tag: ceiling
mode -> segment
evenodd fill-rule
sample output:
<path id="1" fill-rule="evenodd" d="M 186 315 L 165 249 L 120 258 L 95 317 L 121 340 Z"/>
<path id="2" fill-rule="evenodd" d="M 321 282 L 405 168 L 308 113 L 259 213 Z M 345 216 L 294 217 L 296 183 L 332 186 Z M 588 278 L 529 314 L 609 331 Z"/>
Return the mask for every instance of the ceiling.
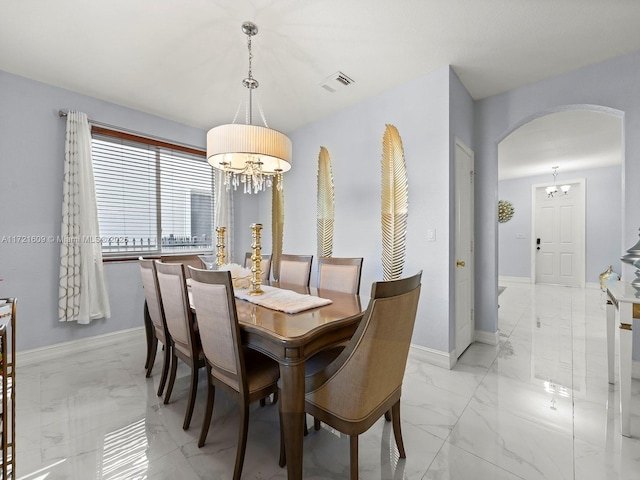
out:
<path id="1" fill-rule="evenodd" d="M 247 94 L 240 81 L 247 76 L 248 55 L 241 23 L 247 19 L 256 22 L 260 32 L 253 39 L 253 76 L 259 80 L 258 98 L 270 127 L 286 133 L 449 64 L 475 100 L 640 49 L 640 2 L 636 0 L 480 0 L 169 0 L 139 1 L 121 0 L 97 1 L 75 0 L 0 0 L 0 69 L 204 129 L 230 122 Z M 339 71 L 353 79 L 355 83 L 331 93 L 320 86 L 326 78 Z M 259 115 L 254 111 L 254 123 L 259 123 Z"/>
<path id="2" fill-rule="evenodd" d="M 622 145 L 623 135 L 621 118 L 607 113 L 582 110 L 569 110 L 555 113 L 540 117 L 520 127 L 499 143 L 498 151 L 499 180 L 503 180 L 548 174 L 551 182 L 554 167 L 558 167 L 558 182 L 571 178 L 567 173 L 576 170 L 580 170 L 618 165 L 622 163 Z"/>

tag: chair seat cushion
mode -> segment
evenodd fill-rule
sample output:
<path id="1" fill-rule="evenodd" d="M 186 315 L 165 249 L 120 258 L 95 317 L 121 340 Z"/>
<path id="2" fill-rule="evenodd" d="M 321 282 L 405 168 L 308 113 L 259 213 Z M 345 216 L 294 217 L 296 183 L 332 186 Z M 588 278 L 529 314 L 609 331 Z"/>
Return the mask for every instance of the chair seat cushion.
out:
<path id="1" fill-rule="evenodd" d="M 243 350 L 247 375 L 247 384 L 250 393 L 257 391 L 276 383 L 279 377 L 279 367 L 278 363 L 258 351 L 248 348 L 244 348 Z"/>

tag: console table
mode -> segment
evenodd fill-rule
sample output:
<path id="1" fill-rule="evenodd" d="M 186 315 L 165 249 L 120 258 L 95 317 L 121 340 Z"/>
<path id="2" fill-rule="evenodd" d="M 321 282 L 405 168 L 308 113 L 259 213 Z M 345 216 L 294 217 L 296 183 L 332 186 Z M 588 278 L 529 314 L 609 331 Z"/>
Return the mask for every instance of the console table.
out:
<path id="1" fill-rule="evenodd" d="M 640 319 L 640 293 L 627 282 L 614 281 L 607 284 L 607 301 L 606 310 L 607 332 L 608 374 L 609 383 L 614 383 L 615 333 L 615 324 L 620 328 L 618 345 L 619 351 L 620 414 L 622 436 L 630 437 L 630 413 L 632 366 L 632 347 L 633 341 L 632 330 L 633 318 Z"/>

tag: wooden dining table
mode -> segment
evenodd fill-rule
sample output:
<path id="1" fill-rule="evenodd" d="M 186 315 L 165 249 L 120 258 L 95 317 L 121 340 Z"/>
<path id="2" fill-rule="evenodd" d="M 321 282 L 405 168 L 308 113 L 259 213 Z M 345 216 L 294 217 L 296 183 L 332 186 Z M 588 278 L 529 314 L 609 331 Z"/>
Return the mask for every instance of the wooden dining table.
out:
<path id="1" fill-rule="evenodd" d="M 327 348 L 341 344 L 351 338 L 364 314 L 362 305 L 367 305 L 369 299 L 356 295 L 329 290 L 275 282 L 269 282 L 270 286 L 331 300 L 330 304 L 294 313 L 287 313 L 262 306 L 236 298 L 236 306 L 243 344 L 270 357 L 279 363 L 280 375 L 280 397 L 282 416 L 281 428 L 283 432 L 287 466 L 287 479 L 292 480 L 302 479 L 303 461 L 303 439 L 305 412 L 305 361 L 315 354 Z M 145 325 L 148 329 L 152 328 L 145 304 Z"/>
<path id="2" fill-rule="evenodd" d="M 363 315 L 361 296 L 326 290 L 271 282 L 269 285 L 332 300 L 331 304 L 292 314 L 274 310 L 242 300 L 236 299 L 237 312 L 242 334 L 242 340 L 245 345 L 261 352 L 277 361 L 280 368 L 280 397 L 282 416 L 282 425 L 287 464 L 287 479 L 292 480 L 302 479 L 303 461 L 303 424 L 305 417 L 305 361 L 321 350 L 340 344 L 353 335 Z"/>

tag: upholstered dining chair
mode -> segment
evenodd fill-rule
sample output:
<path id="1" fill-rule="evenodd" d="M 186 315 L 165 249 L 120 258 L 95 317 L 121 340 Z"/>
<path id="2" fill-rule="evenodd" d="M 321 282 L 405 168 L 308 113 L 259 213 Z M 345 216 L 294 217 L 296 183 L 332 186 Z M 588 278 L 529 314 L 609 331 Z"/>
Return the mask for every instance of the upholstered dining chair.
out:
<path id="1" fill-rule="evenodd" d="M 268 282 L 270 278 L 271 264 L 271 255 L 261 255 L 262 257 L 261 265 L 262 275 L 262 282 Z M 247 268 L 251 269 L 252 265 L 252 252 L 246 252 L 244 265 L 246 269 Z"/>
<path id="2" fill-rule="evenodd" d="M 184 264 L 163 263 L 156 260 L 156 269 L 162 307 L 164 312 L 168 330 L 171 337 L 171 370 L 164 401 L 165 405 L 169 403 L 176 376 L 178 358 L 191 368 L 190 388 L 183 426 L 185 430 L 189 428 L 195 403 L 198 381 L 198 369 L 204 366 L 204 357 L 202 351 L 200 339 L 195 327 L 195 323 L 191 311 L 186 282 Z"/>
<path id="3" fill-rule="evenodd" d="M 358 436 L 366 431 L 383 415 L 388 419 L 389 410 L 394 434 L 400 458 L 406 457 L 400 426 L 400 400 L 402 383 L 416 315 L 421 285 L 421 272 L 413 276 L 399 280 L 373 283 L 370 302 L 362 320 L 349 343 L 337 358 L 323 369 L 305 379 L 305 410 L 316 418 L 350 437 L 351 480 L 358 478 Z"/>
<path id="4" fill-rule="evenodd" d="M 185 265 L 185 274 L 186 278 L 189 278 L 190 273 L 186 266 L 190 266 L 201 269 L 205 269 L 206 266 L 198 254 L 184 254 L 180 255 L 162 255 L 159 260 L 164 263 L 179 263 Z"/>
<path id="5" fill-rule="evenodd" d="M 242 346 L 231 275 L 229 271 L 214 271 L 200 270 L 191 268 L 193 306 L 197 314 L 202 346 L 205 355 L 208 385 L 208 394 L 204 420 L 198 444 L 199 448 L 204 445 L 208 432 L 212 416 L 216 388 L 220 388 L 232 395 L 240 405 L 241 420 L 233 479 L 239 479 L 242 471 L 246 447 L 248 428 L 249 405 L 277 392 L 277 381 L 279 377 L 279 367 L 277 363 L 259 352 Z"/>
<path id="6" fill-rule="evenodd" d="M 313 255 L 303 255 L 281 254 L 279 262 L 279 282 L 285 284 L 309 286 Z"/>
<path id="7" fill-rule="evenodd" d="M 171 338 L 168 331 L 163 309 L 161 304 L 155 264 L 153 260 L 140 258 L 139 260 L 145 297 L 145 316 L 148 316 L 153 327 L 152 331 L 153 335 L 148 346 L 146 378 L 150 377 L 156 357 L 158 342 L 164 345 L 164 358 L 161 376 L 157 393 L 158 396 L 162 395 L 166 381 L 171 359 Z"/>
<path id="8" fill-rule="evenodd" d="M 318 260 L 318 276 L 317 285 L 319 289 L 325 289 L 353 294 L 359 294 L 362 267 L 363 261 L 363 257 L 353 258 L 321 257 Z"/>

